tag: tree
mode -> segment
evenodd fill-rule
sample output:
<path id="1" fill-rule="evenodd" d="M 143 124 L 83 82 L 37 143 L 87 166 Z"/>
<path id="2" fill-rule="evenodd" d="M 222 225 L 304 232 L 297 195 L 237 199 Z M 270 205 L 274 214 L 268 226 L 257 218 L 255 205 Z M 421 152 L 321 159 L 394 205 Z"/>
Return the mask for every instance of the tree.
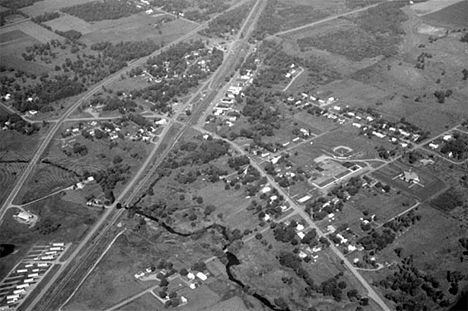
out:
<path id="1" fill-rule="evenodd" d="M 188 274 L 188 270 L 186 268 L 182 268 L 181 270 L 180 268 L 179 274 L 183 276 L 187 276 Z"/>
<path id="2" fill-rule="evenodd" d="M 169 283 L 167 279 L 166 278 L 162 278 L 160 282 L 160 286 L 163 287 L 167 286 Z"/>

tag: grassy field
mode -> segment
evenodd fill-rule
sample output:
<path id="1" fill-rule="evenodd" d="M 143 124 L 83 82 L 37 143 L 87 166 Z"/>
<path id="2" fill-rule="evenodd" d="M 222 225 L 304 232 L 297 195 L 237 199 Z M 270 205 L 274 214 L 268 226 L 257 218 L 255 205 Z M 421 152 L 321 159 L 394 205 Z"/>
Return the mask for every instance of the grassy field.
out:
<path id="1" fill-rule="evenodd" d="M 0 204 L 2 204 L 4 199 L 5 199 L 9 193 L 9 191 L 13 186 L 17 178 L 26 166 L 26 163 L 0 163 L 0 189 L 3 189 L 0 193 Z"/>
<path id="2" fill-rule="evenodd" d="M 160 43 L 168 44 L 196 27 L 193 23 L 178 19 L 165 23 L 161 27 L 161 34 L 159 34 L 157 29 L 153 26 L 161 17 L 154 17 L 144 14 L 137 14 L 129 17 L 118 19 L 120 20 L 112 20 L 96 22 L 92 26 L 94 30 L 84 35 L 81 40 L 88 44 L 104 41 L 109 41 L 115 43 L 122 41 L 137 41 L 150 39 Z"/>
<path id="3" fill-rule="evenodd" d="M 157 285 L 156 281 L 141 282 L 134 278 L 134 274 L 147 267 L 151 263 L 156 264 L 156 258 L 158 258 L 158 251 L 153 247 L 148 247 L 147 242 L 132 234 L 129 238 L 125 235 L 120 236 L 96 268 L 91 274 L 77 293 L 64 308 L 64 310 L 92 310 L 108 308 L 133 295 L 151 286 Z"/>
<path id="4" fill-rule="evenodd" d="M 40 134 L 36 133 L 30 136 L 26 136 L 18 133 L 14 131 L 3 131 L 0 136 L 0 161 L 29 161 L 32 157 L 36 147 L 37 143 L 40 138 Z"/>
<path id="5" fill-rule="evenodd" d="M 164 310 L 164 306 L 161 306 L 161 302 L 150 293 L 147 293 L 141 297 L 129 303 L 118 309 L 116 310 L 123 311 L 139 311 L 152 310 L 157 311 Z"/>
<path id="6" fill-rule="evenodd" d="M 62 14 L 59 18 L 54 19 L 50 21 L 44 23 L 53 29 L 58 30 L 64 32 L 71 30 L 75 30 L 80 32 L 85 35 L 95 30 L 94 29 L 93 25 L 74 16 L 66 14 Z"/>
<path id="7" fill-rule="evenodd" d="M 390 194 L 384 194 L 376 190 L 372 189 L 356 195 L 347 203 L 362 212 L 369 211 L 369 215 L 375 214 L 379 223 L 382 223 L 404 211 L 415 204 L 417 202 L 413 199 L 403 194 L 396 194 L 397 190 L 393 190 Z"/>

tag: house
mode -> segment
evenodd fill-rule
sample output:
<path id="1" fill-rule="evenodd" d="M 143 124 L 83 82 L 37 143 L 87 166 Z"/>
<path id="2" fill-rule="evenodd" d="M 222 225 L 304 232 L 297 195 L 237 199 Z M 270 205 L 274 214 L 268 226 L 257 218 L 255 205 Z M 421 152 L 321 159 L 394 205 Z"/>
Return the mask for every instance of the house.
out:
<path id="1" fill-rule="evenodd" d="M 429 146 L 431 149 L 435 149 L 439 148 L 439 145 L 435 143 L 431 142 L 430 144 L 429 142 Z"/>
<path id="2" fill-rule="evenodd" d="M 297 236 L 302 240 L 305 236 L 306 235 L 302 232 L 297 232 Z"/>
<path id="3" fill-rule="evenodd" d="M 402 176 L 402 180 L 408 183 L 416 183 L 420 182 L 419 176 L 414 172 L 410 171 L 404 171 Z"/>
<path id="4" fill-rule="evenodd" d="M 446 135 L 444 135 L 443 138 L 444 141 L 449 141 L 453 139 L 452 135 L 448 134 Z"/>
<path id="5" fill-rule="evenodd" d="M 205 281 L 209 278 L 204 274 L 205 273 L 200 272 L 199 271 L 196 275 L 200 280 Z"/>
<path id="6" fill-rule="evenodd" d="M 363 126 L 359 123 L 354 122 L 353 124 L 352 122 L 352 126 L 357 128 L 361 128 Z"/>

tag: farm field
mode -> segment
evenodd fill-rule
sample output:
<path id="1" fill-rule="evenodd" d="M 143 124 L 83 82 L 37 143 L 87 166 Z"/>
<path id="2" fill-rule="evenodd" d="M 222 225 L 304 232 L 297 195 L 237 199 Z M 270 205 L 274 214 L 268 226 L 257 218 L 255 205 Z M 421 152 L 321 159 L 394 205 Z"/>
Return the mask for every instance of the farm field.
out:
<path id="1" fill-rule="evenodd" d="M 3 200 L 5 200 L 13 186 L 17 178 L 26 167 L 28 165 L 25 163 L 2 163 L 0 160 L 0 189 L 3 189 L 0 193 L 0 205 L 3 204 Z"/>
<path id="2" fill-rule="evenodd" d="M 67 7 L 85 3 L 93 1 L 94 0 L 44 0 L 33 3 L 35 4 L 23 8 L 20 10 L 30 16 L 37 16 L 43 14 L 47 12 L 51 12 Z M 53 8 L 53 10 L 50 9 Z"/>
<path id="3" fill-rule="evenodd" d="M 453 8 L 450 10 L 453 10 L 455 4 L 462 2 L 464 2 L 464 0 L 442 0 L 444 1 L 436 0 L 428 0 L 430 1 L 426 1 L 419 3 L 418 3 L 411 5 L 411 8 L 419 15 L 423 15 L 423 16 L 431 13 L 435 13 L 441 10 L 443 10 L 447 8 Z"/>
<path id="4" fill-rule="evenodd" d="M 468 27 L 468 17 L 467 19 L 468 11 L 468 5 L 467 1 L 459 1 L 459 2 L 451 5 L 436 12 L 424 15 L 424 20 L 437 24 L 448 25 L 456 27 Z"/>
<path id="5" fill-rule="evenodd" d="M 168 44 L 196 27 L 193 23 L 178 19 L 165 23 L 160 26 L 161 34 L 159 34 L 157 29 L 153 25 L 160 20 L 160 17 L 154 17 L 141 13 L 117 20 L 102 21 L 92 24 L 93 31 L 86 33 L 81 39 L 84 43 L 91 44 L 103 41 L 108 41 L 114 43 L 125 41 L 137 41 L 150 39 L 161 44 Z"/>

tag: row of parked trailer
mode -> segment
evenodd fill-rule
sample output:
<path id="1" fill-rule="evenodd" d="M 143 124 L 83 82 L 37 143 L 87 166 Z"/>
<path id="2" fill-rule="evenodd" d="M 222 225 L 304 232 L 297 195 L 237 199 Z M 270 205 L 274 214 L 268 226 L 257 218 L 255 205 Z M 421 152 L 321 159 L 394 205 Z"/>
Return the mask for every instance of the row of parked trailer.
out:
<path id="1" fill-rule="evenodd" d="M 0 283 L 0 309 L 3 307 L 13 307 L 17 306 L 34 284 L 38 282 L 40 277 L 45 274 L 52 265 L 50 262 L 40 262 L 43 261 L 54 261 L 65 249 L 65 243 L 52 243 L 46 246 L 39 246 L 40 250 L 40 254 L 36 255 L 34 258 L 26 256 L 25 261 L 17 266 L 15 270 L 11 271 L 8 277 L 4 279 L 2 283 Z M 35 253 L 34 246 L 30 253 L 30 254 Z"/>

